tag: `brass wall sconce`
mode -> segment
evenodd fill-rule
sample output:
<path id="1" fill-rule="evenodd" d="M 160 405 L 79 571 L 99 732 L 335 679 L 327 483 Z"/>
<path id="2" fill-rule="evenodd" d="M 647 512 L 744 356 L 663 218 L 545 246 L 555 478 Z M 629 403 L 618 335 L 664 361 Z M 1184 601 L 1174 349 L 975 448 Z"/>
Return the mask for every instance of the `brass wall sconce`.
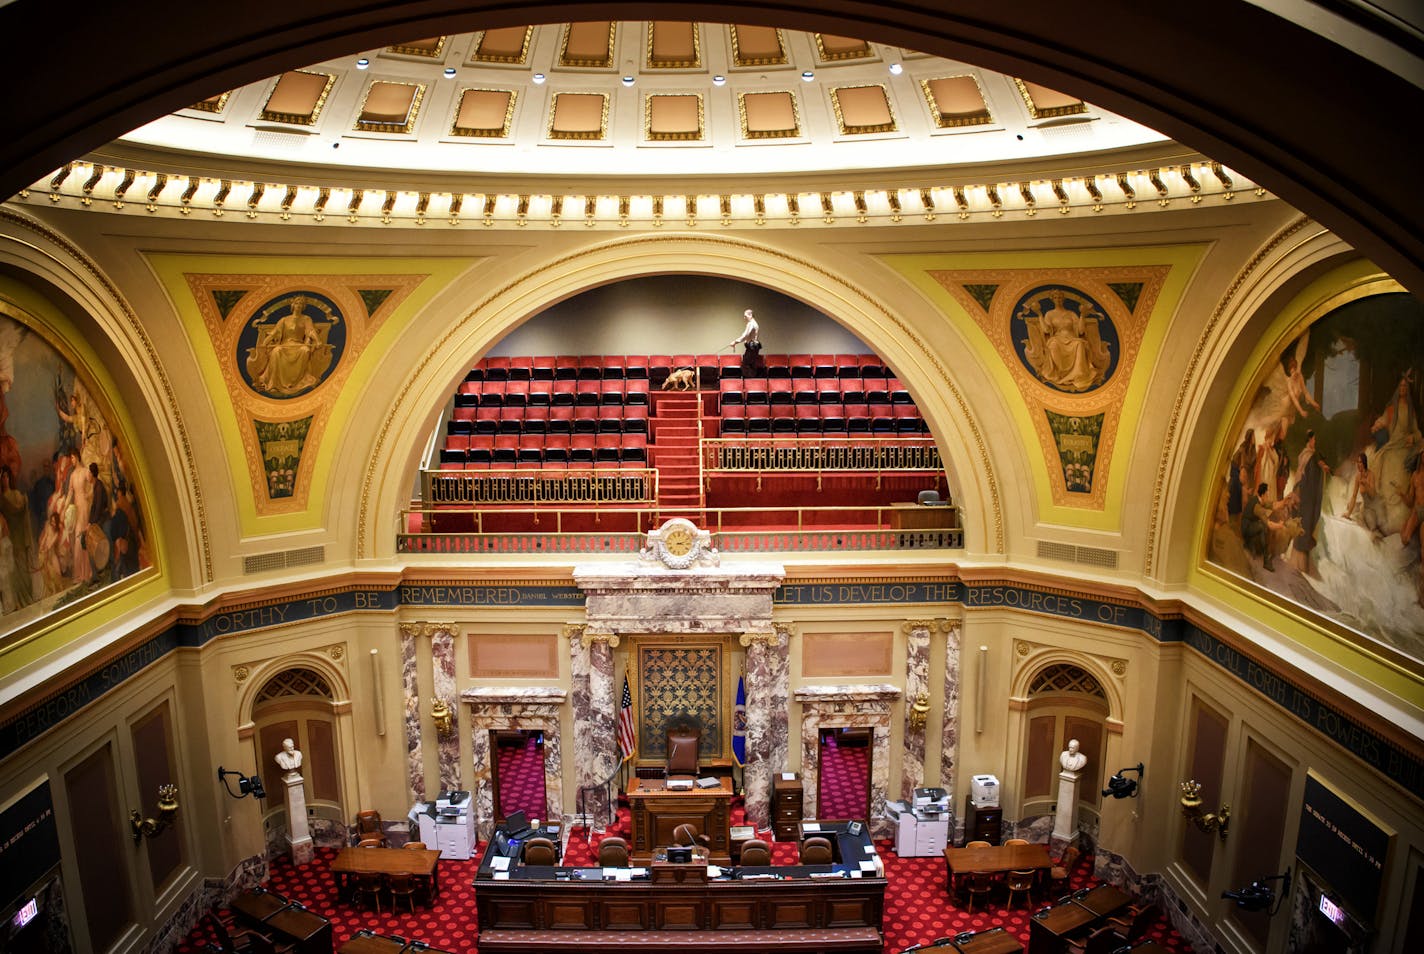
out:
<path id="1" fill-rule="evenodd" d="M 453 730 L 453 713 L 449 705 L 443 700 L 437 697 L 431 700 L 430 715 L 438 737 L 448 736 Z"/>
<path id="2" fill-rule="evenodd" d="M 1180 802 L 1184 816 L 1194 824 L 1203 833 L 1217 832 L 1223 841 L 1227 836 L 1230 814 L 1230 806 L 1223 805 L 1217 812 L 1202 812 L 1203 803 L 1200 796 L 1201 784 L 1193 779 L 1181 783 L 1181 795 Z"/>
<path id="3" fill-rule="evenodd" d="M 907 713 L 907 724 L 910 729 L 917 731 L 923 730 L 927 722 L 927 718 L 930 708 L 930 701 L 927 691 L 921 690 L 909 706 Z"/>
<path id="4" fill-rule="evenodd" d="M 177 786 L 171 783 L 160 786 L 158 790 L 157 818 L 144 818 L 139 810 L 131 810 L 130 815 L 131 828 L 136 845 L 145 837 L 153 838 L 167 828 L 173 821 L 179 808 Z"/>

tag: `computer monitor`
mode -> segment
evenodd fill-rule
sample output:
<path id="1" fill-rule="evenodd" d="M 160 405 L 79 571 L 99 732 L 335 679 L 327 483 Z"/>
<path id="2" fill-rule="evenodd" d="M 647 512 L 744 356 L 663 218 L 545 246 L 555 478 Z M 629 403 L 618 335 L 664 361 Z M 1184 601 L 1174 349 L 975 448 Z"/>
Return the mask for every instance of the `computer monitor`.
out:
<path id="1" fill-rule="evenodd" d="M 508 857 L 510 845 L 509 839 L 503 831 L 498 831 L 495 835 L 492 846 L 492 854 L 496 857 Z"/>
<path id="2" fill-rule="evenodd" d="M 692 848 L 689 846 L 670 846 L 667 850 L 667 860 L 671 863 L 690 863 L 692 860 Z"/>
<path id="3" fill-rule="evenodd" d="M 506 818 L 504 829 L 507 834 L 512 837 L 521 834 L 530 830 L 530 826 L 528 821 L 526 812 L 522 810 L 518 810 L 509 814 Z"/>

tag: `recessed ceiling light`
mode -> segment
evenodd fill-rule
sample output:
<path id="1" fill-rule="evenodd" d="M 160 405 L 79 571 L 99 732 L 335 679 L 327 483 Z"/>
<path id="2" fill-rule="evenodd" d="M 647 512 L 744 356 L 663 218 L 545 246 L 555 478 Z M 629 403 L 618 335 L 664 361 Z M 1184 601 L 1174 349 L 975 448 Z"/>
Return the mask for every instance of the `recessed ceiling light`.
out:
<path id="1" fill-rule="evenodd" d="M 889 72 L 893 75 L 900 75 L 903 71 L 903 65 L 897 62 L 889 65 Z"/>
<path id="2" fill-rule="evenodd" d="M 368 68 L 370 64 L 369 58 L 361 57 L 356 62 L 357 68 L 363 70 Z"/>
<path id="3" fill-rule="evenodd" d="M 630 87 L 634 85 L 636 79 L 631 75 L 626 75 L 622 77 L 622 84 L 626 87 Z"/>
<path id="4" fill-rule="evenodd" d="M 541 72 L 533 74 L 532 80 L 536 85 L 540 85 L 545 82 L 546 78 L 545 74 Z"/>
<path id="5" fill-rule="evenodd" d="M 444 78 L 451 79 L 456 76 L 457 72 L 454 67 L 446 67 L 443 72 Z"/>
<path id="6" fill-rule="evenodd" d="M 810 70 L 806 70 L 801 74 L 801 78 L 806 82 L 811 82 L 814 78 L 814 72 Z"/>
<path id="7" fill-rule="evenodd" d="M 720 87 L 726 84 L 726 77 L 722 75 L 715 75 L 712 79 L 713 84 Z"/>

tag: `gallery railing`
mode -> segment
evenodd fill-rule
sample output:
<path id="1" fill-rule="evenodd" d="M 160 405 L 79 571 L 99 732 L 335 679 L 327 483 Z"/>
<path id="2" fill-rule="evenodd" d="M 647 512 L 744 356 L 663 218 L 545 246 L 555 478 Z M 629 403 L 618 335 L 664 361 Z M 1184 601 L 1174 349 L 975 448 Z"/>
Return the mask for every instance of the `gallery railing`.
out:
<path id="1" fill-rule="evenodd" d="M 714 438 L 701 441 L 704 476 L 714 476 L 720 473 L 760 472 L 765 473 L 785 472 L 868 471 L 878 473 L 917 471 L 943 471 L 943 464 L 934 440 L 929 437 L 882 437 L 866 434 L 848 438 L 802 437 L 790 435 Z"/>
<path id="2" fill-rule="evenodd" d="M 587 468 L 558 471 L 514 468 L 479 471 L 423 471 L 424 499 L 429 506 L 551 503 L 573 505 L 613 504 L 627 505 L 650 504 L 657 500 L 657 471 L 652 469 L 633 470 L 616 467 Z"/>
<path id="3" fill-rule="evenodd" d="M 601 506 L 579 510 L 556 507 L 502 507 L 497 510 L 447 506 L 436 508 L 412 508 L 402 512 L 396 537 L 398 552 L 440 554 L 635 554 L 644 546 L 646 532 L 659 526 L 668 516 L 655 507 Z M 687 516 L 712 531 L 712 544 L 722 553 L 768 553 L 963 548 L 963 530 L 958 526 L 956 509 L 951 506 L 931 507 L 934 526 L 903 526 L 903 508 L 866 506 L 705 508 Z"/>

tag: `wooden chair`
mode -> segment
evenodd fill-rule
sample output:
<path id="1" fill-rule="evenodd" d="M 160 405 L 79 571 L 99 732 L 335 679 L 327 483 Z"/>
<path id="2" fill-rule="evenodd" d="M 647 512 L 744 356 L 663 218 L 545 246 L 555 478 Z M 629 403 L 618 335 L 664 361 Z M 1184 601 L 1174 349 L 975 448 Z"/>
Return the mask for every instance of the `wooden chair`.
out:
<path id="1" fill-rule="evenodd" d="M 675 827 L 673 834 L 674 845 L 683 846 L 688 846 L 693 848 L 696 855 L 704 860 L 710 853 L 710 838 L 699 833 L 695 827 L 687 822 Z"/>
<path id="2" fill-rule="evenodd" d="M 1008 872 L 1005 881 L 1008 891 L 1007 907 L 1012 908 L 1015 894 L 1023 893 L 1028 907 L 1032 902 L 1032 893 L 1036 880 L 1036 870 L 1028 870 L 1015 870 Z"/>
<path id="3" fill-rule="evenodd" d="M 766 841 L 759 839 L 750 839 L 742 844 L 740 855 L 740 864 L 744 866 L 768 866 L 772 864 L 770 847 Z"/>
<path id="4" fill-rule="evenodd" d="M 967 894 L 967 913 L 972 914 L 976 895 L 986 896 L 997 887 L 997 880 L 990 872 L 968 872 L 964 879 L 964 890 Z"/>
<path id="5" fill-rule="evenodd" d="M 381 906 L 381 895 L 385 889 L 384 877 L 377 873 L 362 873 L 356 875 L 352 888 L 352 894 L 351 898 L 353 905 L 359 906 L 363 899 L 369 899 L 377 914 L 382 913 Z"/>
<path id="6" fill-rule="evenodd" d="M 1054 894 L 1068 890 L 1070 880 L 1081 851 L 1075 846 L 1069 846 L 1058 862 L 1051 867 L 1049 875 L 1050 886 Z"/>
<path id="7" fill-rule="evenodd" d="M 553 866 L 558 862 L 554 844 L 551 839 L 540 837 L 527 839 L 523 847 L 523 860 L 525 865 L 536 866 Z"/>
<path id="8" fill-rule="evenodd" d="M 403 847 L 409 850 L 427 850 L 427 847 L 425 843 L 420 841 L 412 841 L 406 843 Z"/>
<path id="9" fill-rule="evenodd" d="M 386 877 L 386 889 L 391 898 L 392 911 L 394 915 L 399 898 L 405 898 L 412 914 L 414 914 L 414 898 L 417 888 L 414 877 L 408 874 L 391 874 Z"/>
<path id="10" fill-rule="evenodd" d="M 1150 926 L 1156 922 L 1159 913 L 1156 905 L 1150 904 L 1143 905 L 1134 903 L 1122 912 L 1108 919 L 1105 923 L 1124 936 L 1129 945 L 1144 936 Z"/>
<path id="11" fill-rule="evenodd" d="M 1019 838 L 1012 838 L 1003 842 L 1003 846 L 1026 846 L 1030 844 L 1027 840 Z"/>
<path id="12" fill-rule="evenodd" d="M 1108 924 L 1095 929 L 1084 939 L 1067 938 L 1064 950 L 1069 954 L 1111 954 L 1126 943 L 1125 939 Z"/>
<path id="13" fill-rule="evenodd" d="M 361 839 L 358 843 L 356 847 L 363 848 L 381 848 L 386 846 L 385 839 L 370 837 Z"/>
<path id="14" fill-rule="evenodd" d="M 289 944 L 278 948 L 268 936 L 254 930 L 237 928 L 228 924 L 212 912 L 204 914 L 204 920 L 214 940 L 217 949 L 226 954 L 285 954 L 293 949 Z"/>
<path id="15" fill-rule="evenodd" d="M 977 840 L 975 841 L 967 842 L 964 847 L 971 848 L 992 847 L 991 843 L 987 841 Z"/>
<path id="16" fill-rule="evenodd" d="M 380 814 L 377 810 L 361 810 L 356 814 L 356 838 L 358 843 L 370 838 L 378 839 L 382 848 L 387 843 Z"/>
<path id="17" fill-rule="evenodd" d="M 598 852 L 598 866 L 603 867 L 621 868 L 629 866 L 630 862 L 628 847 L 626 840 L 617 836 L 607 836 L 599 843 Z"/>
<path id="18" fill-rule="evenodd" d="M 833 853 L 830 841 L 826 837 L 814 836 L 803 840 L 800 846 L 800 864 L 807 865 L 831 864 L 833 860 Z"/>

